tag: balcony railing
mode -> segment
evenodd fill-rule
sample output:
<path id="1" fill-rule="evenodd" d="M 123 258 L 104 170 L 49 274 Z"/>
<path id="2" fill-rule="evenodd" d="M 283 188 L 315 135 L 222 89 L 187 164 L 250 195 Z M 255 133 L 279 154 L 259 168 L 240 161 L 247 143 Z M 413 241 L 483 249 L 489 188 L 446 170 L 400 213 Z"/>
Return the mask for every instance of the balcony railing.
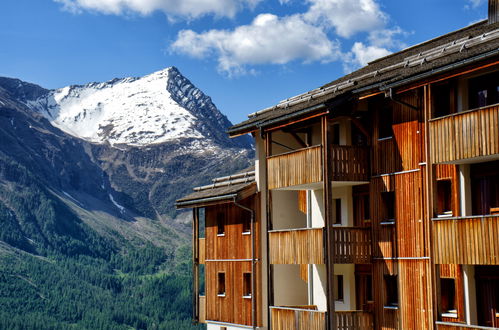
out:
<path id="1" fill-rule="evenodd" d="M 433 219 L 433 240 L 435 243 L 435 263 L 440 264 L 460 264 L 483 265 L 499 265 L 499 216 L 470 216 L 472 217 L 444 218 Z"/>
<path id="2" fill-rule="evenodd" d="M 331 145 L 330 148 L 331 157 L 332 177 L 332 181 L 369 181 L 370 170 L 369 169 L 369 147 L 349 146 L 345 146 Z"/>
<path id="3" fill-rule="evenodd" d="M 270 307 L 271 311 L 271 329 L 276 330 L 326 330 L 326 312 L 310 309 L 286 307 Z M 313 306 L 309 307 L 313 309 Z"/>
<path id="4" fill-rule="evenodd" d="M 360 264 L 371 263 L 372 250 L 371 237 L 371 232 L 370 228 L 335 227 L 333 231 L 334 250 L 334 263 L 351 263 Z"/>
<path id="5" fill-rule="evenodd" d="M 323 228 L 313 228 L 311 229 L 299 229 L 275 230 L 269 232 L 270 264 L 324 264 L 324 259 Z M 348 263 L 363 264 L 371 262 L 372 249 L 371 240 L 371 233 L 369 228 L 334 227 L 333 231 L 334 263 Z"/>
<path id="6" fill-rule="evenodd" d="M 431 155 L 434 163 L 457 162 L 460 160 L 499 154 L 499 105 L 494 105 L 488 107 L 462 112 L 439 118 L 434 119 L 430 121 Z"/>
<path id="7" fill-rule="evenodd" d="M 369 330 L 373 329 L 373 316 L 370 312 L 362 311 L 339 311 L 335 313 L 335 322 L 337 330 Z"/>
<path id="8" fill-rule="evenodd" d="M 271 311 L 271 329 L 286 330 L 326 330 L 326 312 L 315 310 L 315 306 L 308 306 L 308 308 L 278 307 L 270 307 Z M 360 311 L 338 311 L 334 315 L 335 330 L 369 330 L 373 329 L 373 317 L 370 312 Z"/>
<path id="9" fill-rule="evenodd" d="M 443 322 L 437 321 L 436 324 L 436 329 L 441 330 L 497 330 L 497 328 L 493 327 L 480 326 L 474 325 L 469 325 L 458 323 Z"/>
<path id="10" fill-rule="evenodd" d="M 315 146 L 269 157 L 267 158 L 268 174 L 268 188 L 272 189 L 312 183 L 321 182 L 323 178 L 322 175 L 322 146 Z"/>
<path id="11" fill-rule="evenodd" d="M 302 229 L 278 230 L 269 232 L 270 264 L 324 264 L 323 243 L 323 228 L 313 228 L 311 229 Z"/>

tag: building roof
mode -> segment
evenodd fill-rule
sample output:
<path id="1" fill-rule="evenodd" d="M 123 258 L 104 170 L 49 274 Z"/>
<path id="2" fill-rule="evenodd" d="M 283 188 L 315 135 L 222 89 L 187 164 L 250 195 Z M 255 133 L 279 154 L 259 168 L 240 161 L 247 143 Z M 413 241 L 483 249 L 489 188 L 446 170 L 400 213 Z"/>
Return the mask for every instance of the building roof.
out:
<path id="1" fill-rule="evenodd" d="M 249 119 L 231 127 L 227 132 L 233 136 L 248 133 L 281 122 L 331 108 L 336 104 L 349 99 L 352 95 L 374 90 L 385 90 L 407 82 L 412 78 L 422 79 L 429 75 L 433 75 L 447 71 L 482 60 L 499 56 L 499 23 L 490 24 L 485 20 L 467 27 L 414 46 L 371 62 L 367 66 L 318 88 L 282 101 L 277 105 L 261 110 L 249 115 Z"/>
<path id="2" fill-rule="evenodd" d="M 255 172 L 253 168 L 252 168 L 233 175 L 213 179 L 212 184 L 193 188 L 194 192 L 176 201 L 176 208 L 186 208 L 211 205 L 229 202 L 235 200 L 241 200 L 255 193 L 256 193 Z"/>

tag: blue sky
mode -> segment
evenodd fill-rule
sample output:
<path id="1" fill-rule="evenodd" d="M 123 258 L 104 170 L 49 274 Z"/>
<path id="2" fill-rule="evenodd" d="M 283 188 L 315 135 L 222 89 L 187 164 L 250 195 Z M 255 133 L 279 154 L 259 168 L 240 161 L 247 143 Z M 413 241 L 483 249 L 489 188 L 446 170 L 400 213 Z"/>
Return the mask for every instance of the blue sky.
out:
<path id="1" fill-rule="evenodd" d="M 50 88 L 59 88 L 67 85 L 109 80 L 116 77 L 141 76 L 173 65 L 209 96 L 223 113 L 234 123 L 244 120 L 247 114 L 275 104 L 281 100 L 317 87 L 363 65 L 372 59 L 460 28 L 485 18 L 487 14 L 487 0 L 421 0 L 415 1 L 383 0 L 120 0 L 5 0 L 0 3 L 0 76 L 14 77 Z"/>

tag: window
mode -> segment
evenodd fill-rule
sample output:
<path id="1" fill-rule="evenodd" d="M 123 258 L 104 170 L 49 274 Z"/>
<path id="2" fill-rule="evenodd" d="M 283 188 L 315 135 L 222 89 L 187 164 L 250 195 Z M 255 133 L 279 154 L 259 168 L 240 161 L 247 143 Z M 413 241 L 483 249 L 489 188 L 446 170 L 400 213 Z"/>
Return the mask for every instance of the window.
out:
<path id="1" fill-rule="evenodd" d="M 384 106 L 386 107 L 382 108 L 379 114 L 378 119 L 378 138 L 381 139 L 391 137 L 393 136 L 393 131 L 392 127 L 393 123 L 393 114 L 392 107 L 390 106 Z"/>
<path id="2" fill-rule="evenodd" d="M 220 296 L 225 296 L 226 294 L 226 290 L 225 273 L 223 272 L 219 272 L 218 274 L 218 278 L 217 295 Z"/>
<path id="3" fill-rule="evenodd" d="M 243 297 L 246 298 L 251 298 L 252 293 L 251 290 L 251 273 L 243 273 Z"/>
<path id="4" fill-rule="evenodd" d="M 441 303 L 441 309 L 444 314 L 455 314 L 453 315 L 447 315 L 450 316 L 457 316 L 456 301 L 455 302 L 456 292 L 456 286 L 454 278 L 441 278 L 440 281 Z"/>
<path id="5" fill-rule="evenodd" d="M 454 81 L 439 83 L 432 86 L 432 102 L 433 118 L 439 117 L 451 114 L 456 111 L 455 107 L 456 103 L 455 100 L 456 96 L 455 91 L 455 85 Z"/>
<path id="6" fill-rule="evenodd" d="M 389 192 L 382 192 L 381 194 L 384 211 L 384 222 L 390 222 L 390 223 L 395 221 L 395 194 L 394 190 Z"/>
<path id="7" fill-rule="evenodd" d="M 451 180 L 437 180 L 437 213 L 439 217 L 448 216 L 452 216 L 452 205 L 451 201 L 452 189 Z"/>
<path id="8" fill-rule="evenodd" d="M 365 276 L 366 280 L 366 298 L 367 302 L 372 302 L 374 301 L 373 296 L 372 277 L 371 275 L 367 275 Z"/>
<path id="9" fill-rule="evenodd" d="M 340 124 L 338 123 L 336 123 L 331 126 L 332 128 L 332 134 L 331 139 L 332 139 L 331 143 L 334 145 L 340 145 Z"/>
<path id="10" fill-rule="evenodd" d="M 386 275 L 384 278 L 385 281 L 386 299 L 385 307 L 398 307 L 398 291 L 397 276 L 390 275 Z"/>
<path id="11" fill-rule="evenodd" d="M 333 199 L 333 213 L 334 215 L 333 224 L 337 224 L 339 225 L 342 223 L 341 218 L 341 199 L 337 198 L 339 199 Z"/>
<path id="12" fill-rule="evenodd" d="M 224 213 L 221 213 L 221 212 L 217 214 L 217 235 L 221 236 L 225 235 L 225 218 Z"/>
<path id="13" fill-rule="evenodd" d="M 249 234 L 251 231 L 251 217 L 247 216 L 245 216 L 243 217 L 242 226 L 242 230 L 243 234 Z"/>
<path id="14" fill-rule="evenodd" d="M 363 196 L 364 212 L 364 218 L 363 216 L 364 221 L 369 221 L 370 219 L 370 209 L 369 196 L 368 194 Z"/>
<path id="15" fill-rule="evenodd" d="M 494 72 L 496 73 L 489 74 L 475 78 L 469 80 L 469 105 L 470 109 L 482 107 L 494 104 L 499 102 L 499 72 Z"/>
<path id="16" fill-rule="evenodd" d="M 334 286 L 333 290 L 334 296 L 335 301 L 343 301 L 344 299 L 343 277 L 343 275 L 335 275 L 334 278 Z"/>

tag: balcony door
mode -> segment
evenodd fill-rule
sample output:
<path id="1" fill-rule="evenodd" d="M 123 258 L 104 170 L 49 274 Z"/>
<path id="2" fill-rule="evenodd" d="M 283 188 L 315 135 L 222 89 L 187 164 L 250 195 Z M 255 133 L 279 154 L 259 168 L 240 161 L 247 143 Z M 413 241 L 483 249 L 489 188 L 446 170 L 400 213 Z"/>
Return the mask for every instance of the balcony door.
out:
<path id="1" fill-rule="evenodd" d="M 476 266 L 476 281 L 478 320 L 479 325 L 490 327 L 499 327 L 499 266 Z"/>

